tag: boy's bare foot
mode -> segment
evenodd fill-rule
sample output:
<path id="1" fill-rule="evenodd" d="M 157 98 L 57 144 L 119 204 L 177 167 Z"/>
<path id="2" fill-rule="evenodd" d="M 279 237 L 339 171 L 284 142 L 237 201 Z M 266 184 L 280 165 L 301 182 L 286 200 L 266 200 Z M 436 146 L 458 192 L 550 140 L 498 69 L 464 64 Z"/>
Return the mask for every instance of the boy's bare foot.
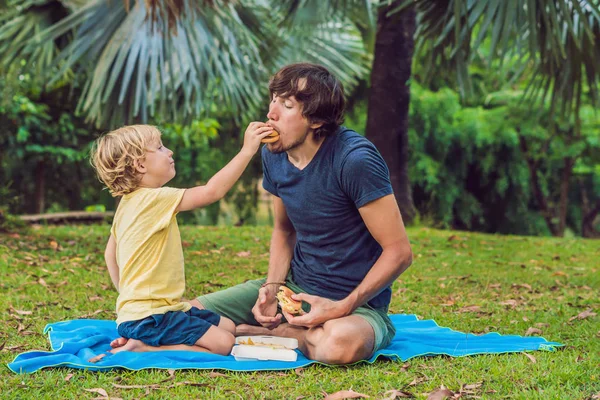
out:
<path id="1" fill-rule="evenodd" d="M 157 349 L 143 343 L 142 341 L 134 339 L 128 339 L 120 338 L 126 340 L 126 343 L 118 347 L 113 347 L 113 350 L 108 351 L 113 354 L 123 351 L 141 352 L 148 351 L 152 351 L 153 349 Z M 111 345 L 115 342 L 119 340 L 119 339 L 112 342 Z"/>
<path id="2" fill-rule="evenodd" d="M 110 345 L 112 348 L 116 348 L 124 346 L 127 343 L 128 339 L 121 337 L 120 338 L 113 340 L 110 344 Z"/>

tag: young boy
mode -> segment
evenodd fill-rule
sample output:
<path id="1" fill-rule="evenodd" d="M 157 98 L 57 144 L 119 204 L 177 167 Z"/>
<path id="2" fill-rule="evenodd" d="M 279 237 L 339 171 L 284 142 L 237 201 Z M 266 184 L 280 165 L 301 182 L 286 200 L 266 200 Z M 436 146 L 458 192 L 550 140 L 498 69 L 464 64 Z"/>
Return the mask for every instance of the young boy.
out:
<path id="1" fill-rule="evenodd" d="M 94 144 L 91 160 L 100 180 L 106 185 L 113 196 L 123 196 L 116 212 L 105 254 L 108 272 L 119 294 L 116 306 L 118 331 L 122 337 L 110 343 L 114 353 L 122 351 L 192 350 L 228 355 L 234 343 L 235 325 L 231 320 L 207 310 L 200 310 L 181 300 L 185 287 L 184 262 L 180 236 L 175 215 L 179 212 L 206 206 L 222 198 L 239 178 L 260 146 L 261 139 L 274 132 L 272 127 L 260 122 L 252 122 L 245 131 L 243 148 L 227 165 L 210 179 L 206 185 L 185 189 L 162 187 L 176 175 L 173 153 L 162 144 L 160 131 L 155 127 L 147 125 L 124 126 L 101 137 Z"/>

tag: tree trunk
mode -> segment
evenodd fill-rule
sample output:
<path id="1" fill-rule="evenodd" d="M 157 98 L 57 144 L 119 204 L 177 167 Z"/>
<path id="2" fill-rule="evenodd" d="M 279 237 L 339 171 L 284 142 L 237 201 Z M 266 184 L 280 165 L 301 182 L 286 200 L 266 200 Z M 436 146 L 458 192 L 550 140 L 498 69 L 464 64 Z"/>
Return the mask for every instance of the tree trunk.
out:
<path id="1" fill-rule="evenodd" d="M 45 163 L 43 159 L 41 159 L 36 163 L 35 174 L 35 198 L 34 211 L 36 214 L 40 214 L 44 212 L 45 208 Z"/>
<path id="2" fill-rule="evenodd" d="M 392 186 L 404 220 L 408 223 L 414 219 L 415 212 L 408 172 L 409 145 L 408 140 L 408 116 L 410 96 L 409 80 L 411 76 L 411 67 L 414 45 L 414 36 L 416 21 L 416 12 L 411 8 L 387 18 L 386 13 L 397 6 L 399 2 L 395 1 L 387 7 L 382 7 L 379 12 L 373 64 L 371 75 L 371 85 L 368 106 L 368 114 L 366 135 L 375 145 L 381 153 L 389 168 Z"/>
<path id="3" fill-rule="evenodd" d="M 530 176 L 530 181 L 533 194 L 542 215 L 550 231 L 553 236 L 563 236 L 559 234 L 558 228 L 553 221 L 554 215 L 543 192 L 541 184 L 538 177 L 537 164 L 528 154 L 529 151 L 526 139 L 521 135 L 519 135 L 520 148 L 523 156 L 527 163 Z M 519 132 L 518 128 L 516 132 Z"/>
<path id="4" fill-rule="evenodd" d="M 568 207 L 568 199 L 570 183 L 573 167 L 575 163 L 574 159 L 570 157 L 564 159 L 564 167 L 561 178 L 560 189 L 560 195 L 558 215 L 559 219 L 559 223 L 558 230 L 559 236 L 564 236 L 564 232 L 566 227 L 566 219 Z"/>
<path id="5" fill-rule="evenodd" d="M 582 212 L 582 223 L 581 227 L 582 231 L 582 237 L 587 238 L 600 238 L 600 231 L 595 230 L 595 221 L 600 213 L 600 201 L 599 199 L 593 207 L 590 204 L 589 198 L 585 187 L 584 182 L 581 182 Z"/>

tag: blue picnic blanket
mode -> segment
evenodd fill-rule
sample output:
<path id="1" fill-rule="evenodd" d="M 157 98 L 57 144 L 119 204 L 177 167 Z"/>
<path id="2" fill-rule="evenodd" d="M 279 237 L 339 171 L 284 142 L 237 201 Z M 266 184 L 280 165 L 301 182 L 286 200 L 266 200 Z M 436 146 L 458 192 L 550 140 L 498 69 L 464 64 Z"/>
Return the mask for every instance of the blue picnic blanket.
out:
<path id="1" fill-rule="evenodd" d="M 150 368 L 173 369 L 215 369 L 237 371 L 283 370 L 307 366 L 316 362 L 308 359 L 299 352 L 297 362 L 251 360 L 247 361 L 236 361 L 233 356 L 224 356 L 208 353 L 180 351 L 166 351 L 139 353 L 126 351 L 113 354 L 107 352 L 110 348 L 110 342 L 119 336 L 114 321 L 86 319 L 53 323 L 46 326 L 43 332 L 48 334 L 52 351 L 30 351 L 18 355 L 8 366 L 14 373 L 32 373 L 46 367 L 67 367 L 97 371 L 105 371 L 115 368 L 138 370 Z M 455 357 L 482 354 L 495 354 L 539 350 L 553 351 L 562 344 L 548 341 L 540 337 L 526 337 L 493 333 L 479 335 L 458 332 L 448 328 L 438 326 L 434 320 L 420 320 L 414 315 L 404 315 L 389 315 L 398 332 L 388 347 L 375 353 L 367 362 L 373 363 L 379 357 L 402 361 L 421 356 L 444 355 Z M 87 361 L 101 354 L 107 355 L 95 363 Z"/>

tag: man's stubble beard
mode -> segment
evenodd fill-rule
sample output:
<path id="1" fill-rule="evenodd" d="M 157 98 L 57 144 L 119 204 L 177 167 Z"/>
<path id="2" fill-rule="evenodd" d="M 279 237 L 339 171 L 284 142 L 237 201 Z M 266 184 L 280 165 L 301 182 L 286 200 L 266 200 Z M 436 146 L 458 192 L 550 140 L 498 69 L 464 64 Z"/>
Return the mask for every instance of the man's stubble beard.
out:
<path id="1" fill-rule="evenodd" d="M 267 147 L 270 152 L 274 154 L 278 154 L 292 150 L 302 145 L 306 140 L 308 136 L 308 131 L 304 136 L 298 139 L 294 142 L 286 146 L 282 146 L 281 148 L 272 149 L 268 147 Z"/>

